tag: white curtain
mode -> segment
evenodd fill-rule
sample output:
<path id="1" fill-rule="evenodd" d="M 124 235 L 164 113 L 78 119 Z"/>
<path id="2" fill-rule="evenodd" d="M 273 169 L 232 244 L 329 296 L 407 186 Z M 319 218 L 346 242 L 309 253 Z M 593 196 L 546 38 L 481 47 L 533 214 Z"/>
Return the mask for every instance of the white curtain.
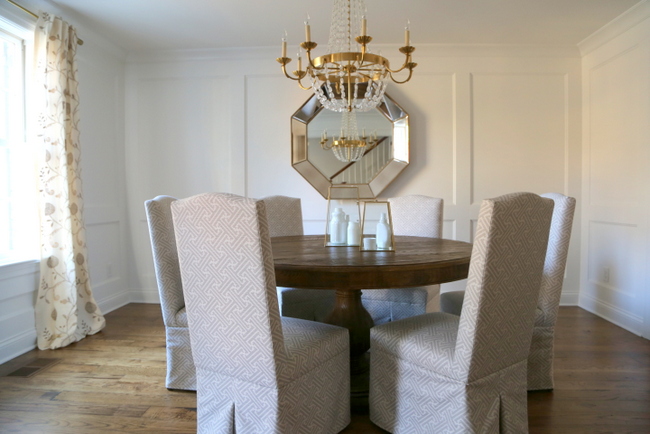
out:
<path id="1" fill-rule="evenodd" d="M 83 200 L 79 161 L 80 157 L 79 138 L 79 104 L 76 60 L 77 38 L 75 29 L 58 17 L 43 12 L 37 23 L 35 41 L 37 93 L 35 101 L 41 105 L 38 118 L 39 127 L 38 142 L 41 237 L 41 274 L 39 291 L 36 306 L 36 321 L 39 349 L 52 349 L 66 346 L 100 330 L 105 326 L 105 321 L 92 295 L 89 277 L 85 227 L 83 220 Z"/>

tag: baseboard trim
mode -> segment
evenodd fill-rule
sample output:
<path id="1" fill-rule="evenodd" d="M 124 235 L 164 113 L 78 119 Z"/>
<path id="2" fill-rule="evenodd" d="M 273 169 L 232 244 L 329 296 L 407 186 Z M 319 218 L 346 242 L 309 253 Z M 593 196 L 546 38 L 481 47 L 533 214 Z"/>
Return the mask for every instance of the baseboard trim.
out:
<path id="1" fill-rule="evenodd" d="M 138 290 L 132 290 L 130 293 L 130 301 L 133 303 L 145 303 L 160 304 L 160 299 L 158 290 L 156 289 L 148 290 L 140 289 Z"/>
<path id="2" fill-rule="evenodd" d="M 27 330 L 0 343 L 0 360 L 0 364 L 4 363 L 17 357 L 35 348 L 36 348 L 36 341 L 37 337 L 35 328 L 31 330 Z"/>
<path id="3" fill-rule="evenodd" d="M 98 299 L 97 301 L 100 309 L 103 314 L 106 314 L 126 305 L 130 303 L 130 294 L 128 291 L 124 291 L 109 297 L 107 297 L 100 301 Z"/>
<path id="4" fill-rule="evenodd" d="M 560 305 L 563 306 L 578 306 L 579 304 L 579 293 L 563 293 L 561 294 Z"/>
<path id="5" fill-rule="evenodd" d="M 37 346 L 37 333 L 35 328 L 24 331 L 5 340 L 0 343 L 0 364 L 4 363 L 36 348 Z M 102 313 L 106 314 L 130 303 L 130 292 L 124 291 L 97 302 Z"/>
<path id="6" fill-rule="evenodd" d="M 643 324 L 643 319 L 636 315 L 630 313 L 608 303 L 597 299 L 589 295 L 581 294 L 579 301 L 578 306 L 612 323 L 637 335 L 642 336 Z"/>

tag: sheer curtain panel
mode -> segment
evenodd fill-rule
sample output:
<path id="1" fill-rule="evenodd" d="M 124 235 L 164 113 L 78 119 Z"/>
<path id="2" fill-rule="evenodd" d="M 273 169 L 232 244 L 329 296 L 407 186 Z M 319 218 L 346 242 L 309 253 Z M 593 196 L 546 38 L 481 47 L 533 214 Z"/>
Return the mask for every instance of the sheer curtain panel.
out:
<path id="1" fill-rule="evenodd" d="M 89 334 L 94 334 L 104 327 L 105 321 L 92 294 L 89 277 L 85 227 L 83 219 L 83 200 L 79 161 L 80 157 L 79 136 L 79 104 L 76 59 L 77 38 L 75 29 L 58 17 L 42 12 L 35 29 L 36 100 L 40 107 L 38 114 L 38 146 L 41 235 L 41 274 L 39 291 L 36 306 L 36 321 L 39 349 L 55 349 L 77 341 Z"/>

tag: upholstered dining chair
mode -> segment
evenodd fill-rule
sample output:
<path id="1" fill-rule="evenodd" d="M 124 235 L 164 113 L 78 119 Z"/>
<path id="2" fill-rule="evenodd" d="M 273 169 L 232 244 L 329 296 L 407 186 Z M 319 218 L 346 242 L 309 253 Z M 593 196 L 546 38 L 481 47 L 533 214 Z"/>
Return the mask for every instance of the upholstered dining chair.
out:
<path id="1" fill-rule="evenodd" d="M 166 388 L 173 389 L 196 390 L 196 375 L 192 356 L 187 318 L 175 239 L 170 205 L 177 199 L 169 196 L 158 196 L 145 202 L 145 207 L 149 228 L 156 278 L 159 292 L 162 314 L 166 332 L 166 347 L 167 365 Z"/>
<path id="2" fill-rule="evenodd" d="M 516 193 L 482 201 L 471 259 L 465 300 L 460 317 L 445 313 L 430 313 L 374 327 L 371 331 L 370 420 L 393 433 L 528 433 L 526 378 L 527 358 L 534 324 L 536 303 L 540 286 L 554 202 L 531 193 Z"/>
<path id="3" fill-rule="evenodd" d="M 277 291 L 281 315 L 289 317 L 298 318 L 322 322 L 334 306 L 335 296 L 334 290 L 321 290 L 278 287 Z M 293 236 L 304 234 L 301 203 L 302 199 L 278 195 L 261 198 L 265 204 L 270 237 Z"/>
<path id="4" fill-rule="evenodd" d="M 554 388 L 553 371 L 554 339 L 554 329 L 557 319 L 571 234 L 572 225 L 576 202 L 575 198 L 556 193 L 550 193 L 540 195 L 553 200 L 555 204 L 553 214 L 550 233 L 543 274 L 536 312 L 535 323 L 528 362 L 527 380 L 528 390 L 549 390 Z M 453 291 L 441 294 L 441 311 L 460 316 L 464 297 L 464 291 Z"/>
<path id="5" fill-rule="evenodd" d="M 439 310 L 439 301 L 440 285 L 434 285 L 426 287 L 407 288 L 397 289 L 375 289 L 362 292 L 362 301 L 376 325 L 409 317 Z M 412 195 L 388 199 L 390 203 L 395 235 L 437 238 L 442 237 L 443 213 L 443 199 L 430 197 L 422 195 Z"/>
<path id="6" fill-rule="evenodd" d="M 264 202 L 228 194 L 208 193 L 177 201 L 172 206 L 172 210 L 195 364 L 197 371 L 197 424 L 199 433 L 337 433 L 350 423 L 349 339 L 347 329 L 294 318 L 283 318 L 279 314 L 275 283 L 273 258 Z"/>

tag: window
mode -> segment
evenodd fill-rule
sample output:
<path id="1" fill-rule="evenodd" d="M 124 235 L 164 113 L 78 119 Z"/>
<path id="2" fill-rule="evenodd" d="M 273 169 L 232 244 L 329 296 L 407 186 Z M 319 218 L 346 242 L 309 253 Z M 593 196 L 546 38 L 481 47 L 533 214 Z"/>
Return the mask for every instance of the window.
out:
<path id="1" fill-rule="evenodd" d="M 28 141 L 26 107 L 26 72 L 28 68 L 26 61 L 30 45 L 25 29 L 13 25 L 0 16 L 0 74 L 0 265 L 38 258 L 39 238 L 37 204 L 35 159 Z"/>

